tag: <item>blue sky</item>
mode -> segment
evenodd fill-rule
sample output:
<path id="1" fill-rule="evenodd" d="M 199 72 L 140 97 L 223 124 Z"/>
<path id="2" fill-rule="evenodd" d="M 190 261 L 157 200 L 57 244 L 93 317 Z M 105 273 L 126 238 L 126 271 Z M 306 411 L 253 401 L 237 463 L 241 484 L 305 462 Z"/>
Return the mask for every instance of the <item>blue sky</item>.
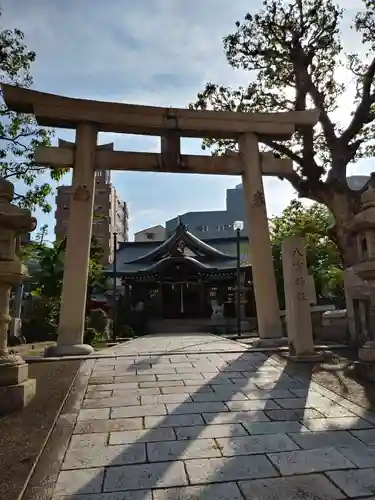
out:
<path id="1" fill-rule="evenodd" d="M 32 71 L 36 89 L 75 97 L 167 106 L 184 107 L 195 98 L 207 80 L 231 86 L 248 83 L 250 75 L 230 68 L 225 59 L 222 46 L 222 37 L 234 31 L 234 21 L 241 20 L 249 9 L 254 10 L 261 3 L 257 0 L 139 0 L 135 1 L 115 0 L 104 2 L 97 0 L 2 0 L 3 11 L 2 22 L 4 27 L 21 29 L 25 34 L 26 43 L 38 55 Z M 112 179 L 122 198 L 128 202 L 130 217 L 130 234 L 149 226 L 159 224 L 186 211 L 223 209 L 225 202 L 225 190 L 240 183 L 239 177 L 203 176 L 125 172 L 112 172 Z M 264 182 L 269 216 L 280 213 L 294 195 L 289 183 L 268 178 Z M 158 151 L 158 139 L 149 137 L 100 134 L 99 143 L 113 141 L 117 150 L 146 151 Z M 48 215 L 37 213 L 38 225 L 49 224 L 49 238 L 53 240 L 54 210 Z M 185 140 L 182 153 L 200 154 L 200 142 L 196 140 Z M 367 173 L 371 171 L 371 161 L 364 161 L 349 169 L 350 173 Z M 358 0 L 343 0 L 339 3 L 347 10 L 348 17 L 362 3 Z M 354 51 L 353 35 L 346 20 L 343 41 Z M 73 141 L 74 137 L 70 132 L 59 130 L 55 136 Z M 339 111 L 340 119 L 346 115 L 347 106 Z M 68 174 L 61 183 L 65 184 L 71 182 Z"/>

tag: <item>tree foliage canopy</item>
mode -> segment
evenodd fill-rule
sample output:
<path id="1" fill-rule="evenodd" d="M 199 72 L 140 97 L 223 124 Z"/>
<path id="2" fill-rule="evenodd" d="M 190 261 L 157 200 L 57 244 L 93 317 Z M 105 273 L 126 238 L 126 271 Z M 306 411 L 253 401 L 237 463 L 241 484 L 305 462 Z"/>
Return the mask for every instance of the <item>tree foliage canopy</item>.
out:
<path id="1" fill-rule="evenodd" d="M 65 171 L 48 169 L 34 164 L 34 152 L 36 147 L 49 145 L 52 133 L 38 126 L 34 116 L 10 111 L 5 104 L 0 91 L 0 176 L 16 183 L 16 190 L 23 184 L 25 188 L 16 193 L 15 201 L 23 207 L 33 210 L 38 206 L 45 212 L 52 210 L 47 200 L 47 196 L 51 193 L 52 189 L 49 183 L 41 181 L 41 175 L 49 172 L 51 179 L 59 180 Z M 36 56 L 35 52 L 28 50 L 24 42 L 24 35 L 19 29 L 1 29 L 0 34 L 0 81 L 29 89 L 33 82 L 30 70 Z"/>
<path id="2" fill-rule="evenodd" d="M 333 216 L 324 205 L 315 203 L 306 208 L 299 200 L 292 200 L 280 216 L 273 217 L 270 221 L 270 231 L 273 248 L 273 253 L 278 287 L 281 292 L 283 279 L 281 256 L 281 244 L 288 236 L 299 236 L 304 238 L 306 246 L 308 273 L 314 276 L 317 295 L 329 297 L 334 300 L 343 294 L 338 290 L 343 288 L 343 266 L 337 246 L 328 235 L 328 228 L 333 222 Z"/>
<path id="3" fill-rule="evenodd" d="M 36 242 L 30 244 L 25 247 L 23 253 L 23 260 L 28 263 L 31 269 L 32 278 L 29 284 L 30 293 L 33 297 L 32 302 L 34 305 L 30 310 L 32 315 L 36 315 L 40 324 L 48 325 L 47 331 L 53 332 L 57 327 L 60 308 L 63 276 L 64 270 L 64 257 L 66 246 L 66 237 L 63 240 L 54 242 L 52 246 L 48 246 L 44 243 Z M 95 290 L 100 289 L 105 289 L 105 276 L 103 272 L 103 266 L 100 261 L 103 252 L 95 237 L 92 237 L 88 274 L 87 295 L 87 302 L 91 299 Z"/>
<path id="4" fill-rule="evenodd" d="M 346 222 L 359 208 L 359 196 L 348 188 L 346 179 L 347 165 L 361 158 L 372 157 L 374 153 L 375 124 L 375 87 L 374 83 L 375 67 L 375 5 L 373 0 L 364 1 L 364 7 L 353 19 L 352 28 L 362 42 L 363 54 L 344 54 L 341 32 L 343 10 L 331 0 L 264 0 L 262 8 L 255 13 L 247 13 L 242 21 L 235 22 L 235 32 L 224 37 L 224 49 L 229 64 L 234 68 L 250 72 L 248 85 L 236 88 L 227 87 L 211 82 L 198 94 L 197 101 L 189 106 L 194 109 L 208 109 L 247 112 L 297 111 L 316 108 L 320 111 L 319 125 L 313 129 L 301 126 L 291 141 L 283 143 L 262 138 L 265 146 L 284 157 L 289 157 L 295 162 L 296 171 L 287 178 L 300 195 L 325 204 L 333 214 L 337 224 L 337 242 L 345 260 L 349 265 L 353 255 L 348 252 L 349 238 L 344 229 Z M 346 124 L 335 120 L 335 113 L 342 106 L 349 112 L 348 102 L 344 102 L 348 80 L 355 83 L 356 95 Z M 214 154 L 220 154 L 237 148 L 235 141 L 206 139 L 203 144 L 204 148 L 212 148 Z"/>

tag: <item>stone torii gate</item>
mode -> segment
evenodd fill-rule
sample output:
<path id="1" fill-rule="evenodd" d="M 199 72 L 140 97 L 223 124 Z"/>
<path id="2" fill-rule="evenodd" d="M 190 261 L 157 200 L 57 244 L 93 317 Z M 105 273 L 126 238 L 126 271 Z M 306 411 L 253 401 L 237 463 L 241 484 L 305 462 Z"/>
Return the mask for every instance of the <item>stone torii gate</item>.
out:
<path id="1" fill-rule="evenodd" d="M 289 159 L 277 159 L 271 153 L 259 153 L 259 143 L 266 138 L 280 141 L 289 140 L 299 126 L 314 127 L 320 114 L 317 110 L 262 114 L 213 111 L 202 111 L 94 101 L 64 97 L 6 85 L 1 85 L 6 106 L 15 111 L 34 114 L 39 125 L 76 130 L 75 146 L 62 141 L 58 147 L 39 148 L 36 153 L 35 163 L 56 168 L 73 168 L 73 189 L 68 230 L 57 346 L 50 350 L 49 355 L 74 355 L 92 352 L 92 348 L 83 344 L 87 280 L 95 186 L 95 169 L 235 175 L 242 175 L 246 212 L 248 220 L 250 251 L 260 340 L 281 339 L 282 333 L 263 186 L 262 175 L 282 176 L 292 173 L 293 165 Z M 99 132 L 107 132 L 159 136 L 161 140 L 161 154 L 116 151 L 98 147 L 97 138 Z M 213 138 L 226 138 L 238 141 L 239 153 L 217 157 L 194 155 L 180 155 L 180 137 Z"/>

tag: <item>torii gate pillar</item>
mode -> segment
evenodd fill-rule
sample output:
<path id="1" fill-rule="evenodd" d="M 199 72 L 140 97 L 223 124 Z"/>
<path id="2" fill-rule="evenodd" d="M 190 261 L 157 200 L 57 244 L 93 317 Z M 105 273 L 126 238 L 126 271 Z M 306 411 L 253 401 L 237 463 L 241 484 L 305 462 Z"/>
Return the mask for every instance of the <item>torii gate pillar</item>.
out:
<path id="1" fill-rule="evenodd" d="M 248 225 L 248 234 L 250 246 L 250 251 L 258 324 L 258 331 L 260 339 L 259 345 L 280 343 L 283 336 L 278 300 L 272 253 L 263 185 L 258 140 L 255 134 L 249 133 L 240 137 L 239 144 L 239 151 L 242 163 L 242 180 Z"/>
<path id="2" fill-rule="evenodd" d="M 45 356 L 63 356 L 89 354 L 94 351 L 91 346 L 83 344 L 87 290 L 88 270 L 91 242 L 93 210 L 95 190 L 95 166 L 97 142 L 97 131 L 94 124 L 84 122 L 77 125 L 76 131 L 75 154 L 72 181 L 72 198 L 71 198 L 63 281 L 57 345 L 49 348 L 45 351 Z"/>

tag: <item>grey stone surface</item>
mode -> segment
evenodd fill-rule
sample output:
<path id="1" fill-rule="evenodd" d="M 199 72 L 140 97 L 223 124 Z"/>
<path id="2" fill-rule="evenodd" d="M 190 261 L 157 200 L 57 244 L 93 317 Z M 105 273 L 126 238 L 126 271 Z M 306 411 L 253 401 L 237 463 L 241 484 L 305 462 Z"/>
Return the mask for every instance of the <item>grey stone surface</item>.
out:
<path id="1" fill-rule="evenodd" d="M 307 419 L 318 418 L 322 418 L 324 415 L 315 409 L 297 409 L 291 410 L 282 409 L 278 410 L 266 410 L 265 413 L 267 417 L 271 420 L 278 421 L 289 421 Z"/>
<path id="2" fill-rule="evenodd" d="M 259 400 L 237 401 L 231 401 L 227 403 L 228 408 L 232 411 L 242 411 L 265 410 L 271 410 L 281 408 L 272 400 L 265 399 Z"/>
<path id="3" fill-rule="evenodd" d="M 146 461 L 146 452 L 144 443 L 133 443 L 128 445 L 104 446 L 74 448 L 67 452 L 62 467 L 63 470 L 74 469 L 84 469 L 88 468 L 110 466 L 137 463 L 142 463 Z"/>
<path id="4" fill-rule="evenodd" d="M 80 410 L 78 414 L 77 421 L 95 420 L 100 419 L 108 419 L 110 414 L 110 408 L 103 408 L 99 409 L 84 409 Z"/>
<path id="5" fill-rule="evenodd" d="M 326 418 L 318 419 L 304 419 L 304 425 L 312 431 L 323 431 L 346 430 L 365 429 L 371 427 L 371 424 L 360 418 L 355 416 L 353 417 Z"/>
<path id="6" fill-rule="evenodd" d="M 167 413 L 165 405 L 139 405 L 141 406 L 119 407 L 113 408 L 111 411 L 110 418 L 116 419 L 117 418 L 121 418 L 142 417 L 146 415 L 156 416 L 161 415 L 166 415 Z"/>
<path id="7" fill-rule="evenodd" d="M 322 472 L 337 474 L 352 497 L 374 496 L 375 447 L 370 446 L 375 440 L 375 415 L 327 389 L 302 377 L 288 375 L 276 357 L 246 351 L 241 345 L 209 334 L 147 336 L 107 350 L 115 357 L 97 359 L 90 381 L 65 458 L 54 500 L 251 500 L 295 499 L 338 500 L 346 496 Z"/>
<path id="8" fill-rule="evenodd" d="M 219 447 L 224 457 L 228 457 L 240 455 L 246 455 L 287 451 L 299 449 L 295 442 L 290 439 L 286 434 L 273 434 L 271 435 L 245 436 L 241 437 L 218 438 L 217 441 Z"/>
<path id="9" fill-rule="evenodd" d="M 99 391 L 95 390 L 88 390 L 85 397 L 85 401 L 87 399 L 91 399 L 106 398 L 111 397 L 113 392 L 112 390 Z"/>
<path id="10" fill-rule="evenodd" d="M 153 493 L 153 500 L 244 500 L 238 487 L 235 483 L 222 483 L 220 484 L 215 484 L 196 486 L 192 486 L 181 488 L 175 488 L 156 490 Z"/>
<path id="11" fill-rule="evenodd" d="M 172 427 L 162 427 L 161 428 L 147 429 L 132 430 L 116 432 L 110 432 L 109 445 L 139 442 L 148 442 L 165 441 L 176 440 L 176 436 Z"/>
<path id="12" fill-rule="evenodd" d="M 254 400 L 263 399 L 274 399 L 289 398 L 293 397 L 293 394 L 288 390 L 282 390 L 274 389 L 276 390 L 268 391 L 256 390 L 246 392 L 247 397 L 250 399 L 256 399 Z"/>
<path id="13" fill-rule="evenodd" d="M 240 392 L 235 393 L 225 392 L 226 391 L 221 392 L 217 392 L 205 393 L 193 393 L 191 397 L 194 402 L 202 402 L 219 401 L 226 402 L 231 400 L 234 401 L 245 401 L 249 398 L 244 394 Z"/>
<path id="14" fill-rule="evenodd" d="M 183 461 L 174 461 L 176 462 L 157 463 L 138 465 L 123 466 L 117 467 L 110 467 L 106 472 L 106 476 L 104 482 L 104 491 L 126 491 L 147 489 L 156 488 L 166 488 L 171 487 L 184 486 L 188 484 Z"/>
<path id="15" fill-rule="evenodd" d="M 248 432 L 252 435 L 273 434 L 280 433 L 301 432 L 309 430 L 300 423 L 301 422 L 295 421 L 275 421 L 271 422 L 261 422 L 243 423 L 243 425 Z"/>
<path id="16" fill-rule="evenodd" d="M 176 414 L 203 413 L 213 413 L 229 411 L 227 407 L 224 403 L 220 402 L 209 402 L 205 403 L 195 403 L 167 404 L 166 406 L 169 414 Z"/>
<path id="17" fill-rule="evenodd" d="M 348 469 L 353 468 L 356 466 L 335 449 L 331 447 L 317 449 L 276 453 L 271 453 L 268 455 L 269 459 L 273 462 L 283 475 L 304 474 L 339 469 Z"/>
<path id="18" fill-rule="evenodd" d="M 204 419 L 207 424 L 216 424 L 239 423 L 245 423 L 265 421 L 269 421 L 268 417 L 267 417 L 263 411 L 249 411 L 247 412 L 240 412 L 214 413 L 204 413 L 203 416 Z"/>
<path id="19" fill-rule="evenodd" d="M 317 408 L 321 414 L 322 413 L 325 417 L 335 418 L 346 417 L 354 417 L 355 415 L 353 412 L 343 407 L 336 405 L 337 406 L 332 405 L 331 407 L 326 407 L 318 405 L 314 407 Z"/>
<path id="20" fill-rule="evenodd" d="M 147 454 L 149 462 L 163 462 L 171 460 L 186 460 L 200 458 L 221 457 L 222 455 L 219 447 L 213 439 L 198 439 L 189 441 L 187 440 L 171 441 L 151 443 L 147 443 Z"/>
<path id="21" fill-rule="evenodd" d="M 192 426 L 199 425 L 204 425 L 204 421 L 201 415 L 197 414 L 177 415 L 173 415 L 145 417 L 145 428 L 168 427 Z"/>
<path id="22" fill-rule="evenodd" d="M 209 459 L 189 460 L 185 462 L 187 473 L 192 484 L 202 484 L 211 482 L 234 481 L 245 479 L 265 478 L 278 476 L 278 473 L 265 456 L 257 455 L 241 457 L 241 460 L 233 460 L 225 458 L 215 458 Z"/>
<path id="23" fill-rule="evenodd" d="M 375 446 L 366 446 L 360 442 L 356 445 L 350 446 L 337 447 L 339 452 L 341 453 L 357 466 L 360 468 L 373 467 L 375 466 Z"/>
<path id="24" fill-rule="evenodd" d="M 206 383 L 203 378 L 203 376 L 199 373 L 193 372 L 195 373 L 183 374 L 176 374 L 178 373 L 173 374 L 157 375 L 157 379 L 160 381 L 179 381 L 179 380 L 183 381 L 187 379 L 192 380 L 199 380 L 199 382 L 203 383 L 201 384 Z"/>
<path id="25" fill-rule="evenodd" d="M 192 399 L 189 394 L 183 393 L 177 393 L 173 394 L 151 395 L 146 395 L 141 397 L 141 404 L 148 405 L 168 404 L 175 403 L 192 402 Z"/>
<path id="26" fill-rule="evenodd" d="M 167 381 L 163 380 L 165 381 L 160 381 L 140 382 L 138 387 L 143 388 L 155 388 L 173 386 L 183 386 L 184 384 L 182 380 L 171 380 Z"/>
<path id="27" fill-rule="evenodd" d="M 313 475 L 290 477 L 284 477 L 264 480 L 244 481 L 239 482 L 239 486 L 246 500 L 340 500 L 346 498 L 341 491 L 334 486 L 324 475 L 312 474 Z"/>
<path id="28" fill-rule="evenodd" d="M 84 495 L 54 496 L 52 500 L 152 500 L 152 492 L 143 490 L 144 491 L 137 491 L 127 492 L 125 491 L 117 493 L 99 493 Z"/>
<path id="29" fill-rule="evenodd" d="M 68 450 L 76 448 L 82 448 L 94 446 L 106 446 L 108 442 L 108 433 L 88 433 L 86 434 L 77 434 L 72 436 L 70 441 Z"/>
<path id="30" fill-rule="evenodd" d="M 198 439 L 216 438 L 223 437 L 246 436 L 248 434 L 243 426 L 240 424 L 233 423 L 235 424 L 210 425 L 202 426 L 178 427 L 174 429 L 178 440 L 179 439 L 185 440 Z"/>
<path id="31" fill-rule="evenodd" d="M 191 394 L 196 394 L 194 393 L 200 394 L 211 393 L 212 395 L 213 391 L 212 388 L 208 386 L 191 386 L 187 387 L 187 386 L 182 387 L 178 386 L 174 386 L 170 387 L 162 386 L 160 390 L 162 394 Z"/>
<path id="32" fill-rule="evenodd" d="M 60 472 L 55 488 L 54 493 L 55 496 L 62 495 L 71 495 L 77 493 L 83 494 L 90 493 L 99 493 L 101 490 L 104 474 L 104 470 L 95 468 L 96 469 L 89 469 L 70 471 L 64 471 Z"/>
<path id="33" fill-rule="evenodd" d="M 119 397 L 119 396 L 107 398 L 91 399 L 85 399 L 82 404 L 82 408 L 107 408 L 114 407 L 133 406 L 140 405 L 140 397 L 136 395 L 136 397 L 128 395 L 127 397 Z"/>
<path id="34" fill-rule="evenodd" d="M 295 433 L 288 434 L 301 448 L 306 449 L 322 448 L 331 446 L 336 448 L 340 447 L 360 445 L 360 442 L 352 435 L 346 431 L 337 431 L 315 432 Z"/>
<path id="35" fill-rule="evenodd" d="M 342 490 L 351 498 L 366 497 L 375 494 L 375 468 L 369 468 L 369 469 L 327 472 L 327 476 Z"/>
<path id="36" fill-rule="evenodd" d="M 114 419 L 85 421 L 77 422 L 74 431 L 75 434 L 99 433 L 119 431 L 126 430 L 133 430 L 142 429 L 143 425 L 142 419 L 140 417 L 138 418 Z"/>
<path id="37" fill-rule="evenodd" d="M 367 430 L 354 430 L 353 429 L 352 434 L 369 446 L 375 446 L 375 429 L 369 429 Z"/>

